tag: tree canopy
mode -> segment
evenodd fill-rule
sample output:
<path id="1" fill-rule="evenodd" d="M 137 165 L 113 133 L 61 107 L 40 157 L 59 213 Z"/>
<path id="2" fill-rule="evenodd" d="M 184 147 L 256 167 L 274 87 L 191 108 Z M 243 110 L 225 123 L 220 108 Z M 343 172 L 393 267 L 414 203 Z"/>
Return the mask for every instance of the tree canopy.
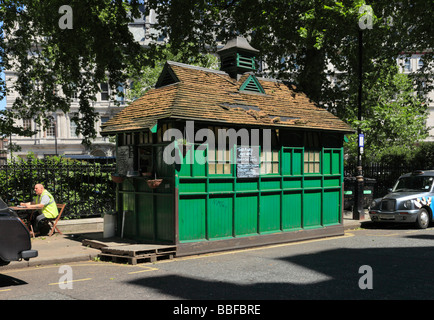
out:
<path id="1" fill-rule="evenodd" d="M 18 97 L 13 104 L 13 113 L 5 109 L 0 120 L 0 133 L 11 133 L 30 134 L 21 128 L 13 126 L 13 118 L 32 118 L 39 123 L 43 122 L 48 125 L 47 115 L 58 110 L 69 112 L 71 99 L 77 94 L 79 101 L 79 112 L 73 119 L 77 124 L 77 129 L 85 138 L 84 142 L 89 143 L 89 139 L 96 136 L 94 124 L 98 116 L 92 105 L 96 95 L 100 91 L 99 83 L 107 82 L 113 90 L 121 83 L 126 83 L 128 71 L 132 69 L 138 70 L 147 60 L 142 47 L 134 39 L 127 27 L 134 17 L 140 16 L 138 0 L 124 1 L 95 0 L 89 1 L 71 0 L 65 8 L 65 1 L 57 0 L 0 0 L 0 19 L 3 23 L 0 35 L 0 70 L 13 70 L 17 72 L 17 81 L 7 88 L 4 81 L 0 82 L 0 90 L 3 97 L 9 89 L 17 92 Z"/>
<path id="2" fill-rule="evenodd" d="M 408 83 L 414 86 L 423 81 L 425 91 L 432 90 L 432 66 L 434 42 L 433 31 L 433 0 L 383 0 L 371 1 L 357 0 L 327 1 L 305 0 L 218 0 L 202 1 L 180 0 L 146 0 L 145 12 L 154 9 L 159 22 L 152 26 L 159 32 L 148 36 L 164 38 L 170 46 L 170 50 L 176 54 L 182 51 L 184 57 L 200 57 L 202 53 L 216 51 L 218 41 L 224 42 L 236 35 L 243 35 L 249 38 L 251 45 L 261 51 L 261 59 L 266 67 L 262 71 L 265 75 L 290 81 L 314 101 L 322 105 L 345 121 L 357 125 L 358 59 L 358 34 L 363 28 L 363 84 L 364 88 L 363 111 L 363 126 L 373 125 L 371 117 L 376 111 L 371 102 L 387 93 L 379 91 L 369 91 L 377 86 L 390 85 L 397 90 L 408 91 Z M 127 27 L 132 18 L 139 15 L 139 1 L 126 1 L 97 0 L 87 1 L 71 0 L 68 5 L 73 9 L 73 29 L 59 29 L 59 20 L 63 15 L 58 13 L 65 1 L 55 0 L 1 0 L 0 17 L 4 22 L 0 55 L 2 59 L 0 67 L 6 68 L 16 63 L 7 56 L 16 56 L 20 82 L 16 87 L 21 97 L 13 107 L 23 116 L 36 116 L 48 111 L 68 109 L 68 99 L 74 90 L 80 92 L 80 118 L 77 129 L 87 137 L 92 137 L 95 115 L 91 102 L 98 89 L 97 84 L 107 77 L 112 88 L 135 72 L 162 59 L 164 50 L 156 41 L 144 48 L 135 43 Z M 403 82 L 407 83 L 404 88 L 397 86 L 396 69 L 397 57 L 417 52 L 423 53 L 423 68 Z M 27 54 L 37 38 L 39 54 L 30 59 Z M 53 94 L 53 84 L 61 85 L 66 98 Z M 368 129 L 366 139 L 373 141 L 377 138 Z M 421 104 L 419 111 L 423 117 L 425 104 Z M 23 27 L 13 31 L 16 23 Z M 413 140 L 419 139 L 424 135 L 416 135 Z"/>

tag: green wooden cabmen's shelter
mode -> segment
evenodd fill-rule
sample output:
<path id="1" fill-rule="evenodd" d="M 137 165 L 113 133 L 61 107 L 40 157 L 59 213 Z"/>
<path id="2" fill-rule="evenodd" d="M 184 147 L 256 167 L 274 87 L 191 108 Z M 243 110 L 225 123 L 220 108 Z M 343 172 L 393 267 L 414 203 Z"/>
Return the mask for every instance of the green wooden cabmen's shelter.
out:
<path id="1" fill-rule="evenodd" d="M 214 70 L 167 61 L 155 87 L 136 100 L 103 125 L 103 135 L 116 135 L 117 147 L 117 171 L 119 178 L 116 197 L 118 209 L 117 233 L 140 242 L 177 245 L 177 256 L 343 234 L 342 214 L 343 202 L 343 135 L 354 132 L 348 125 L 326 110 L 312 102 L 292 86 L 278 80 L 255 77 L 257 51 L 243 37 L 237 37 L 226 44 L 218 53 L 221 59 L 221 70 Z"/>

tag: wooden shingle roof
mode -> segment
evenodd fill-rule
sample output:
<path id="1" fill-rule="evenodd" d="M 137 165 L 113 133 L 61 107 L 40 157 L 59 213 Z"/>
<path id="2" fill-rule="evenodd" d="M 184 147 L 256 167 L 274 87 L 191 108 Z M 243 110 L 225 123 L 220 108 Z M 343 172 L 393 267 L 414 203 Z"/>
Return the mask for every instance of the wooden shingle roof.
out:
<path id="1" fill-rule="evenodd" d="M 102 126 L 102 134 L 110 134 L 127 131 L 134 131 L 146 128 L 151 128 L 161 119 L 182 119 L 218 123 L 222 125 L 240 125 L 283 128 L 281 127 L 338 131 L 345 133 L 355 132 L 350 126 L 323 108 L 310 101 L 308 97 L 280 81 L 270 79 L 256 78 L 255 84 L 263 89 L 264 94 L 240 89 L 249 77 L 250 73 L 243 74 L 238 81 L 232 78 L 226 72 L 207 69 L 168 61 L 165 67 L 166 76 L 165 85 L 150 90 L 142 97 L 134 101 Z M 172 83 L 166 79 L 171 75 L 175 75 Z"/>

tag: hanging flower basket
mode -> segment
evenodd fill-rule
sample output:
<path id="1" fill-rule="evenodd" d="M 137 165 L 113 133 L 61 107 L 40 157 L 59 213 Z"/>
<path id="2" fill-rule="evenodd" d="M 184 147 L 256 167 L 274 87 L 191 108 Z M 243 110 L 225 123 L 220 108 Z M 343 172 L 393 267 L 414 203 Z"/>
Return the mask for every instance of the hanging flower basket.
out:
<path id="1" fill-rule="evenodd" d="M 147 179 L 147 183 L 149 187 L 149 188 L 153 189 L 156 188 L 162 183 L 163 179 L 149 179 L 148 181 Z"/>
<path id="2" fill-rule="evenodd" d="M 124 177 L 117 175 L 112 174 L 111 177 L 112 181 L 116 183 L 122 183 L 124 181 Z"/>

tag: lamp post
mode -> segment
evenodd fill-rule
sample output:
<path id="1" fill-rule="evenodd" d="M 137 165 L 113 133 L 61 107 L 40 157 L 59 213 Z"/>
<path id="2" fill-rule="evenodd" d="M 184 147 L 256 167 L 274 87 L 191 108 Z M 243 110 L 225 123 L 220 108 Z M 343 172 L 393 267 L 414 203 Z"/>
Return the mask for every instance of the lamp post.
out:
<path id="1" fill-rule="evenodd" d="M 55 145 L 55 153 L 56 157 L 58 153 L 57 146 L 57 120 L 56 122 L 57 115 L 54 116 L 56 117 L 51 116 L 50 118 L 50 122 L 54 127 L 53 126 Z"/>
<path id="2" fill-rule="evenodd" d="M 359 124 L 357 132 L 358 132 L 358 143 L 357 166 L 357 171 L 354 202 L 353 209 L 353 220 L 364 220 L 364 210 L 363 206 L 364 188 L 364 180 L 362 166 L 362 157 L 364 145 L 364 136 L 361 131 L 360 122 L 362 119 L 362 100 L 363 70 L 362 66 L 363 50 L 363 32 L 360 28 L 358 31 L 358 116 Z"/>

